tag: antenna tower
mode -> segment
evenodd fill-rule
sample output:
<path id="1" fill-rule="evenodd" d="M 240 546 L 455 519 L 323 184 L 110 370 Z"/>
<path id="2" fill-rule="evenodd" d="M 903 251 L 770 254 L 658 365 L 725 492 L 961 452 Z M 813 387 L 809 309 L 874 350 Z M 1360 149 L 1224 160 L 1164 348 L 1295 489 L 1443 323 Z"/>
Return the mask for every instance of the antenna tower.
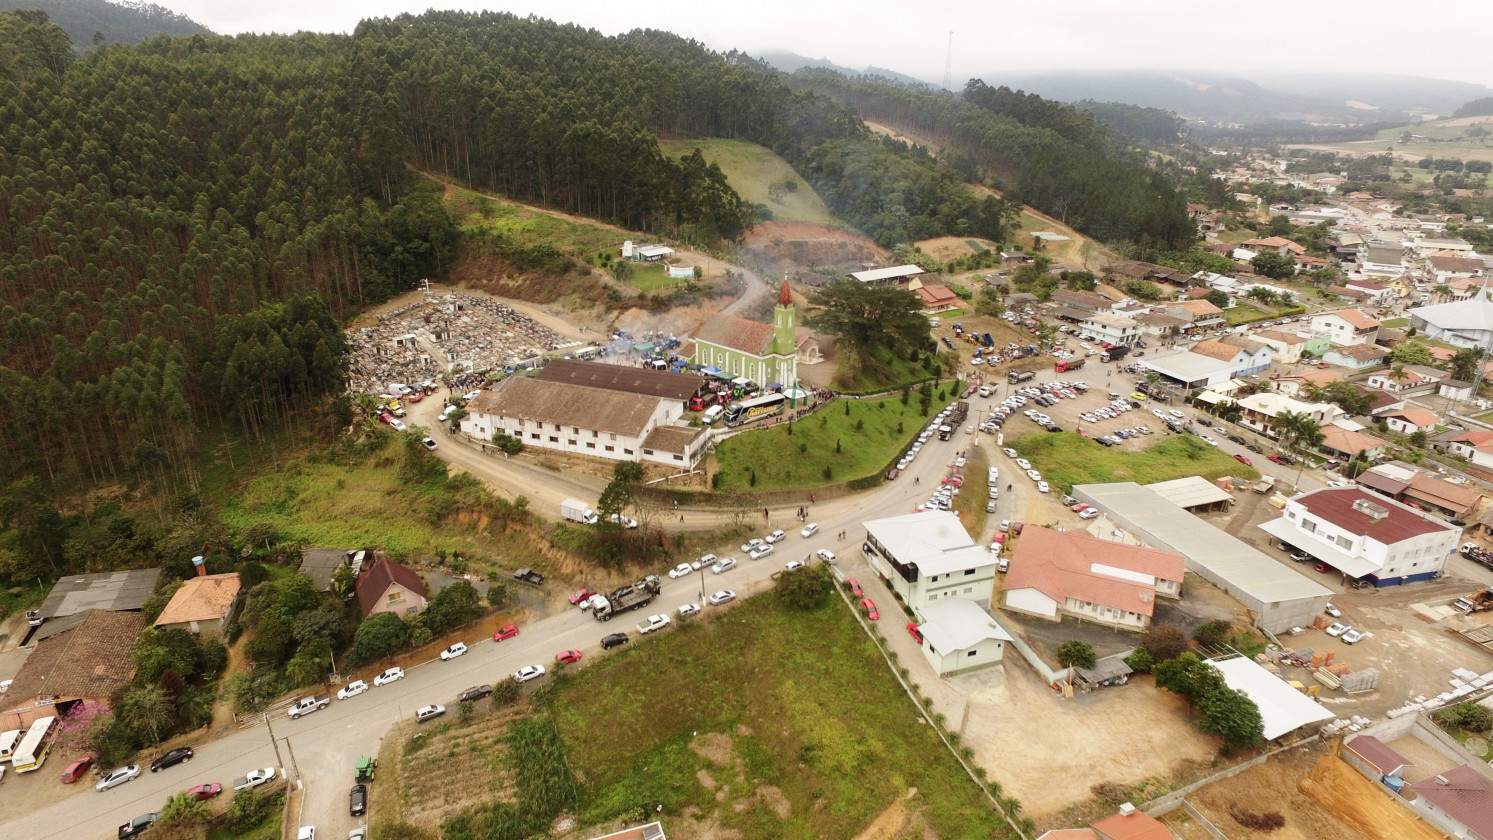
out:
<path id="1" fill-rule="evenodd" d="M 951 29 L 949 33 L 948 45 L 946 53 L 946 62 L 944 74 L 943 84 L 945 88 L 952 91 L 952 49 L 954 33 Z"/>

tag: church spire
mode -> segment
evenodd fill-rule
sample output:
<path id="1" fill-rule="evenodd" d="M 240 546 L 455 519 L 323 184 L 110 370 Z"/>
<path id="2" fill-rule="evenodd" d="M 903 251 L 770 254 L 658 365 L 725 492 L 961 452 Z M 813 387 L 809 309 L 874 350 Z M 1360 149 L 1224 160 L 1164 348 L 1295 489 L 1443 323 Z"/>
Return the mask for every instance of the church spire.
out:
<path id="1" fill-rule="evenodd" d="M 778 306 L 791 306 L 793 303 L 787 278 L 785 276 L 781 289 L 778 301 Z"/>

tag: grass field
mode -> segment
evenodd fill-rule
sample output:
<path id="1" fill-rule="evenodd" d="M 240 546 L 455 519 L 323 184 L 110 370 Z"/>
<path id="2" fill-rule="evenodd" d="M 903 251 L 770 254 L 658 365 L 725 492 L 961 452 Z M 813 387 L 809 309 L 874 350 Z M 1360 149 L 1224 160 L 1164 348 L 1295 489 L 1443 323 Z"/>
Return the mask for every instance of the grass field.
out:
<path id="1" fill-rule="evenodd" d="M 221 519 L 236 532 L 256 523 L 272 523 L 287 539 L 315 546 L 379 546 L 395 557 L 459 550 L 477 559 L 501 557 L 508 566 L 545 565 L 530 544 L 519 536 L 494 529 L 494 536 L 479 534 L 477 525 L 444 515 L 462 500 L 477 508 L 480 487 L 466 475 L 445 481 L 443 471 L 433 480 L 415 483 L 400 473 L 406 454 L 402 436 L 390 434 L 381 444 L 363 449 L 342 446 L 328 453 L 296 459 L 277 469 L 265 469 L 222 506 Z"/>
<path id="2" fill-rule="evenodd" d="M 754 838 L 852 838 L 897 800 L 941 838 L 989 837 L 1000 818 L 922 720 L 840 598 L 813 612 L 791 611 L 770 594 L 757 597 L 709 621 L 686 621 L 655 638 L 630 644 L 558 683 L 550 701 L 574 776 L 581 781 L 581 823 L 599 823 L 648 803 L 660 803 L 664 815 L 686 835 Z M 697 809 L 693 819 L 721 826 L 715 834 L 691 833 L 681 822 Z M 903 632 L 896 622 L 883 620 L 885 632 Z"/>
<path id="3" fill-rule="evenodd" d="M 716 452 L 721 477 L 718 489 L 726 491 L 759 491 L 810 487 L 872 475 L 888 465 L 942 406 L 936 399 L 927 415 L 923 415 L 916 391 L 904 407 L 899 396 L 873 400 L 840 399 L 802 420 L 737 435 L 722 442 Z"/>
<path id="4" fill-rule="evenodd" d="M 961 492 L 955 499 L 953 509 L 959 515 L 961 523 L 969 533 L 977 535 L 983 534 L 989 514 L 985 511 L 989 500 L 987 486 L 988 469 L 990 465 L 988 453 L 994 450 L 991 446 L 972 446 L 967 451 L 967 462 L 963 471 L 966 481 L 960 488 Z"/>
<path id="5" fill-rule="evenodd" d="M 699 140 L 660 140 L 660 148 L 666 156 L 676 158 L 688 156 L 698 147 L 708 162 L 716 163 L 726 175 L 730 186 L 739 193 L 744 200 L 764 205 L 771 210 L 774 220 L 808 222 L 844 229 L 844 224 L 832 216 L 824 202 L 807 182 L 784 160 L 766 148 L 749 142 L 723 139 L 703 139 Z M 789 181 L 797 184 L 793 190 L 784 190 L 777 198 L 769 189 L 772 184 L 784 184 Z"/>
<path id="6" fill-rule="evenodd" d="M 1413 161 L 1428 157 L 1493 161 L 1493 135 L 1473 136 L 1474 128 L 1489 129 L 1493 126 L 1485 122 L 1480 125 L 1469 124 L 1467 120 L 1449 119 L 1396 127 L 1380 130 L 1374 139 L 1327 144 L 1292 144 L 1288 148 L 1310 149 L 1343 152 L 1351 154 L 1381 154 L 1392 146 L 1396 158 Z M 1433 142 L 1422 141 L 1409 144 L 1400 143 L 1406 131 L 1430 138 Z M 1412 174 L 1425 171 L 1411 167 Z"/>
<path id="7" fill-rule="evenodd" d="M 1230 325 L 1236 325 L 1271 318 L 1269 314 L 1253 306 L 1241 302 L 1230 308 L 1224 310 L 1225 321 Z"/>
<path id="8" fill-rule="evenodd" d="M 1230 456 L 1191 435 L 1170 436 L 1139 452 L 1104 447 L 1091 439 L 1067 432 L 1055 434 L 1033 434 L 1007 443 L 1032 463 L 1056 489 L 1066 493 L 1078 484 L 1134 481 L 1142 485 L 1196 475 L 1212 481 L 1227 475 L 1250 479 L 1258 478 L 1258 471 L 1235 460 Z"/>
<path id="9" fill-rule="evenodd" d="M 635 237 L 607 227 L 536 211 L 520 205 L 487 197 L 457 188 L 447 206 L 456 214 L 464 228 L 490 231 L 503 235 L 516 244 L 527 246 L 542 244 L 554 245 L 559 250 L 582 254 L 594 253 L 618 246 L 621 240 L 632 238 L 639 241 L 648 237 L 639 234 Z"/>

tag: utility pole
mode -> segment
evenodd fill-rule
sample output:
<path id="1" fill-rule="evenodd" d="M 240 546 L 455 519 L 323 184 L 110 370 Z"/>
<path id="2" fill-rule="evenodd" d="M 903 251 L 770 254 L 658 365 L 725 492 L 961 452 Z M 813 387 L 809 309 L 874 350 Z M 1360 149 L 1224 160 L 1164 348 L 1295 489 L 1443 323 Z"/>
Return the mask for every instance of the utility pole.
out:
<path id="1" fill-rule="evenodd" d="M 270 737 L 272 747 L 276 755 L 276 766 L 284 769 L 284 763 L 281 757 L 277 742 L 274 736 L 267 712 L 263 714 L 263 718 Z"/>

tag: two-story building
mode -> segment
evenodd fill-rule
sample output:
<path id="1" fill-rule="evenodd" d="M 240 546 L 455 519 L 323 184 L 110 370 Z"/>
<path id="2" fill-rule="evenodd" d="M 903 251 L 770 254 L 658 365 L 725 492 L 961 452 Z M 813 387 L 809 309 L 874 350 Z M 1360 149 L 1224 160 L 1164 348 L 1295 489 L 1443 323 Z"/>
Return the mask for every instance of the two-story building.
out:
<path id="1" fill-rule="evenodd" d="M 1116 345 L 1132 345 L 1140 336 L 1140 326 L 1134 319 L 1110 312 L 1097 312 L 1083 319 L 1080 323 L 1082 329 L 1093 335 L 1101 341 Z"/>
<path id="2" fill-rule="evenodd" d="M 1162 312 L 1186 322 L 1185 331 L 1201 330 L 1224 325 L 1223 311 L 1206 300 L 1188 300 L 1163 303 Z"/>
<path id="3" fill-rule="evenodd" d="M 1405 366 L 1396 374 L 1392 367 L 1370 374 L 1365 383 L 1369 388 L 1406 396 L 1434 392 L 1439 381 L 1447 377 L 1446 372 L 1420 366 Z"/>
<path id="4" fill-rule="evenodd" d="M 1326 334 L 1334 345 L 1343 346 L 1372 345 L 1375 341 L 1379 327 L 1379 321 L 1356 309 L 1339 309 L 1313 315 L 1310 323 L 1313 330 Z"/>
<path id="5" fill-rule="evenodd" d="M 1474 465 L 1487 470 L 1493 470 L 1493 431 L 1481 429 L 1473 429 L 1464 431 L 1453 430 L 1434 436 L 1431 440 L 1433 448 L 1441 449 L 1459 457 L 1466 459 Z"/>
<path id="6" fill-rule="evenodd" d="M 867 555 L 871 566 L 911 609 L 916 611 L 928 604 L 947 598 L 960 598 L 986 605 L 993 595 L 997 556 L 975 542 L 953 512 L 926 511 L 918 513 L 865 522 Z"/>
<path id="7" fill-rule="evenodd" d="M 1397 410 L 1381 415 L 1385 421 L 1389 430 L 1403 434 L 1413 434 L 1418 431 L 1424 431 L 1429 433 L 1442 423 L 1442 419 L 1432 411 L 1420 408 L 1407 408 Z"/>
<path id="8" fill-rule="evenodd" d="M 1453 256 L 1432 256 L 1425 257 L 1423 263 L 1425 271 L 1432 284 L 1445 284 L 1459 278 L 1475 278 L 1484 277 L 1486 268 L 1482 260 L 1469 257 Z"/>
<path id="9" fill-rule="evenodd" d="M 1311 403 L 1298 400 L 1278 392 L 1262 391 L 1235 401 L 1241 413 L 1239 423 L 1274 439 L 1279 436 L 1274 427 L 1275 419 L 1286 411 L 1310 417 L 1320 426 L 1330 423 L 1345 413 L 1340 407 L 1331 403 Z"/>
<path id="10" fill-rule="evenodd" d="M 1367 581 L 1379 587 L 1433 579 L 1458 547 L 1461 529 L 1390 499 L 1357 487 L 1314 490 L 1288 500 L 1280 517 L 1259 526 L 1270 535 L 1316 558 L 1349 578 Z"/>
<path id="11" fill-rule="evenodd" d="M 1028 526 L 1019 539 L 1002 586 L 1002 606 L 1006 609 L 1058 622 L 1065 616 L 1141 632 L 1150 625 L 1157 596 L 1180 600 L 1186 560 L 1182 555 L 1096 538 L 1082 531 L 1061 531 Z"/>
<path id="12" fill-rule="evenodd" d="M 1191 353 L 1229 364 L 1232 377 L 1241 377 L 1268 369 L 1274 352 L 1274 346 L 1261 342 L 1229 336 L 1234 340 L 1226 342 L 1222 340 L 1201 340 L 1188 349 Z"/>
<path id="13" fill-rule="evenodd" d="M 1299 362 L 1302 356 L 1302 352 L 1306 345 L 1306 339 L 1299 335 L 1281 330 L 1263 330 L 1250 335 L 1254 340 L 1267 344 L 1274 348 L 1273 361 L 1277 363 L 1292 364 Z"/>

